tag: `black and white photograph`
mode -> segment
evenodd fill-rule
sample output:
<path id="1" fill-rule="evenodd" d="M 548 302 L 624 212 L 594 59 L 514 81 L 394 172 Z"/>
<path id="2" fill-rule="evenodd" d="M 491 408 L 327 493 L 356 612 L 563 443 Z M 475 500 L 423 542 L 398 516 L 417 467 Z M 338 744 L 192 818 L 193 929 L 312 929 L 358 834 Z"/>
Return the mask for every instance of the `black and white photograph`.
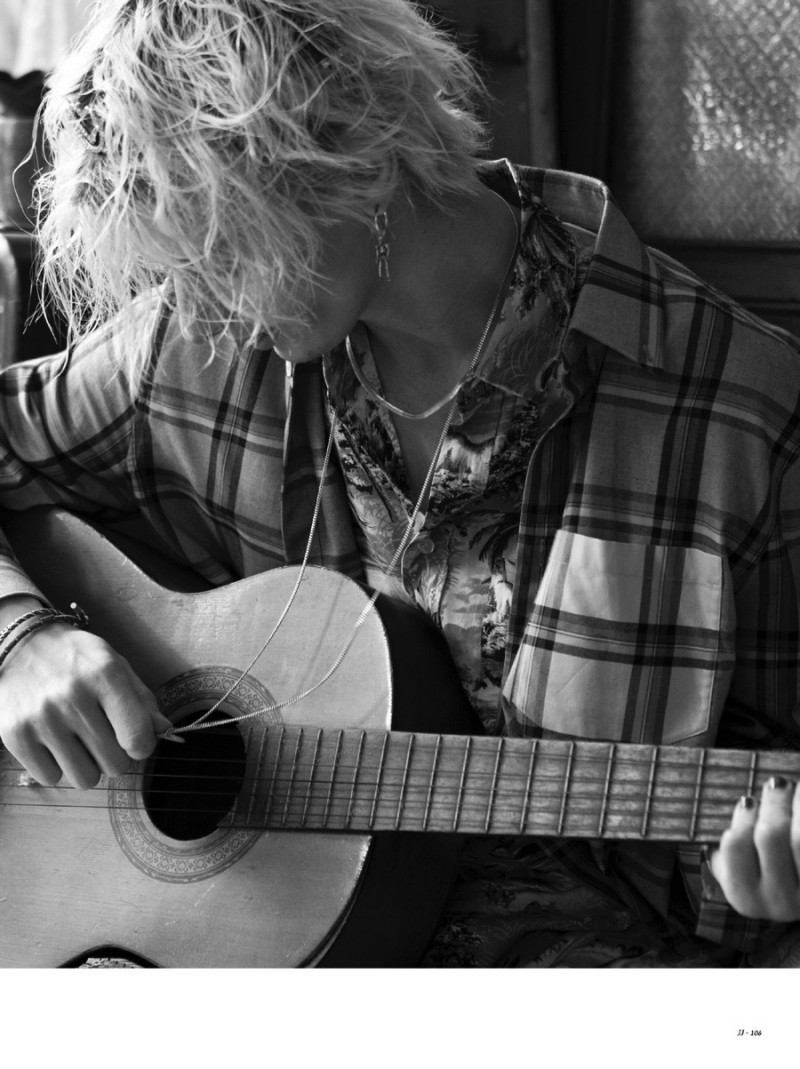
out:
<path id="1" fill-rule="evenodd" d="M 772 0 L 0 0 L 0 1006 L 9 1066 L 137 1065 L 399 1067 L 748 1066 L 792 1057 L 793 988 L 779 971 L 800 966 L 800 1 Z"/>

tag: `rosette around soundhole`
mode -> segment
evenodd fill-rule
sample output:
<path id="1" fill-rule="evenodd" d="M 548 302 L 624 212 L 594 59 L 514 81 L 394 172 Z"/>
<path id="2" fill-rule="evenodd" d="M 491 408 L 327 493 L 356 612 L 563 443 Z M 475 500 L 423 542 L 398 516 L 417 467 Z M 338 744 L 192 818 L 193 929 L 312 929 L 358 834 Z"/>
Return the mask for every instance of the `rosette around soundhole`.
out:
<path id="1" fill-rule="evenodd" d="M 161 710 L 177 727 L 194 721 L 237 685 L 209 719 L 227 721 L 225 727 L 184 734 L 184 744 L 161 740 L 155 754 L 124 775 L 108 780 L 109 812 L 113 832 L 124 854 L 140 871 L 161 881 L 183 883 L 204 880 L 231 866 L 251 848 L 263 832 L 247 825 L 255 797 L 268 786 L 257 781 L 261 750 L 267 728 L 281 724 L 280 712 L 271 708 L 275 700 L 263 684 L 248 675 L 240 679 L 241 669 L 225 666 L 203 666 L 175 676 L 155 691 Z M 238 724 L 232 721 L 241 716 L 250 717 Z"/>

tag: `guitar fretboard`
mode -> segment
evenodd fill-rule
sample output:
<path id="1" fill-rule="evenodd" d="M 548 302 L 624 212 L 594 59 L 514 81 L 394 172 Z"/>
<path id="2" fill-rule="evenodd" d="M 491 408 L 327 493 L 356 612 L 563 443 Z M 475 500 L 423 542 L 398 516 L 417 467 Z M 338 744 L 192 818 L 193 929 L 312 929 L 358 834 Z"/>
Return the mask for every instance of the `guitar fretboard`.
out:
<path id="1" fill-rule="evenodd" d="M 696 841 L 715 841 L 729 823 L 733 807 L 742 795 L 755 793 L 774 774 L 796 780 L 800 774 L 800 754 L 765 751 L 711 750 L 683 747 L 374 732 L 273 728 L 264 734 L 233 820 L 264 828 L 366 832 L 403 831 Z"/>

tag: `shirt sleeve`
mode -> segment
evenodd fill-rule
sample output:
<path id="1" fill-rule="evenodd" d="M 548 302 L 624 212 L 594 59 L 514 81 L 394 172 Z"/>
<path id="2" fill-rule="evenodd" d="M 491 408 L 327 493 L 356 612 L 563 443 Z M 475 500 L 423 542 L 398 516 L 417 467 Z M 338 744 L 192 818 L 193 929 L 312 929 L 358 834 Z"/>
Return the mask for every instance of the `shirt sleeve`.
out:
<path id="1" fill-rule="evenodd" d="M 751 750 L 800 749 L 800 587 L 800 465 L 788 446 L 791 439 L 787 436 L 787 458 L 770 535 L 764 542 L 757 565 L 752 568 L 737 596 L 737 665 L 716 745 Z M 774 934 L 788 926 L 742 917 L 729 905 L 709 865 L 710 849 L 686 845 L 678 852 L 685 886 L 697 916 L 696 934 L 704 939 L 746 950 L 767 933 Z"/>
<path id="2" fill-rule="evenodd" d="M 711 848 L 685 844 L 679 848 L 679 862 L 688 900 L 696 916 L 695 935 L 710 942 L 745 952 L 753 950 L 761 939 L 768 934 L 773 938 L 787 929 L 787 925 L 742 916 L 729 905 L 711 869 L 710 862 Z"/>
<path id="3" fill-rule="evenodd" d="M 136 509 L 127 472 L 129 454 L 133 447 L 138 385 L 159 316 L 159 303 L 154 296 L 137 303 L 134 327 L 111 324 L 68 352 L 12 365 L 0 372 L 0 509 L 23 510 L 38 506 L 58 506 L 108 522 L 131 514 Z M 43 597 L 20 568 L 5 537 L 0 534 L 0 598 L 17 593 Z M 143 358 L 139 360 L 130 359 L 135 338 Z"/>

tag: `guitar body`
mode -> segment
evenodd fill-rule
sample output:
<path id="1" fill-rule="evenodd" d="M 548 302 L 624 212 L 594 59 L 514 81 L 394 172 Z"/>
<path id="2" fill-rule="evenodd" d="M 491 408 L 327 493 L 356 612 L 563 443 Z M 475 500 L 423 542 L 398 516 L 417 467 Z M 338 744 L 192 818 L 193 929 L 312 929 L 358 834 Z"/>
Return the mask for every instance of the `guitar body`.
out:
<path id="1" fill-rule="evenodd" d="M 89 627 L 124 655 L 175 724 L 195 717 L 223 697 L 220 713 L 232 718 L 271 708 L 231 729 L 244 787 L 231 802 L 233 817 L 188 838 L 175 836 L 147 800 L 153 762 L 140 762 L 132 774 L 102 781 L 92 792 L 33 784 L 8 752 L 0 753 L 0 967 L 51 967 L 109 948 L 167 967 L 273 967 L 313 965 L 412 965 L 421 954 L 449 887 L 458 839 L 454 836 L 374 835 L 253 829 L 243 826 L 258 778 L 265 731 L 280 725 L 384 730 L 392 724 L 428 731 L 455 731 L 465 703 L 454 674 L 414 611 L 388 604 L 369 615 L 340 666 L 320 689 L 293 704 L 279 705 L 316 684 L 336 660 L 368 598 L 353 581 L 320 568 L 308 568 L 290 611 L 264 653 L 248 668 L 289 598 L 299 570 L 284 567 L 224 587 L 190 593 L 169 589 L 152 579 L 105 537 L 70 514 L 47 510 L 13 518 L 6 528 L 21 562 L 54 604 L 65 609 L 74 600 L 89 614 Z M 158 760 L 168 761 L 187 744 L 161 742 Z M 224 697 L 246 668 L 245 679 Z"/>

